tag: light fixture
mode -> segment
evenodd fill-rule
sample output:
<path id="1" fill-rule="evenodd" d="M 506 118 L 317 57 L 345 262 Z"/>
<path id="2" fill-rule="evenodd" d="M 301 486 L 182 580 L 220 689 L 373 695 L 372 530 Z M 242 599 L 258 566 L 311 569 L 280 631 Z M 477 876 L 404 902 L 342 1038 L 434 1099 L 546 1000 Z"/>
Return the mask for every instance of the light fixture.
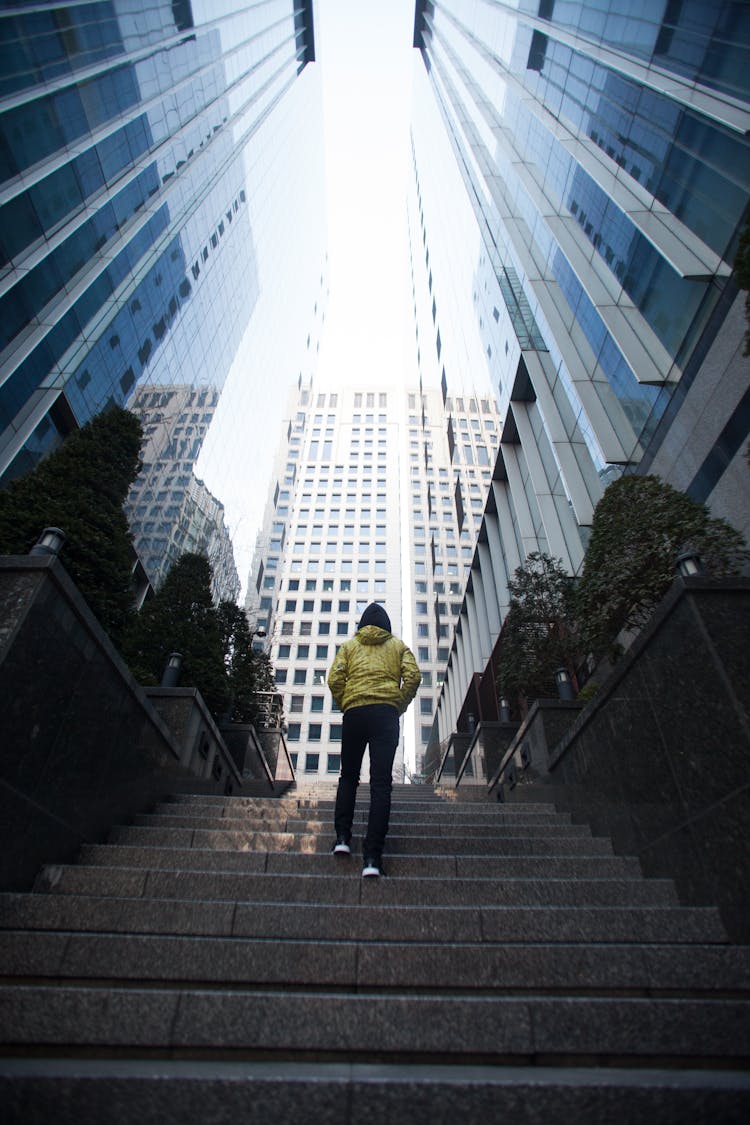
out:
<path id="1" fill-rule="evenodd" d="M 701 558 L 695 550 L 685 550 L 676 559 L 675 565 L 681 577 L 685 578 L 696 577 L 702 575 L 704 570 Z"/>
<path id="2" fill-rule="evenodd" d="M 259 638 L 264 638 L 267 636 L 267 632 L 264 627 L 260 626 L 254 630 L 254 635 Z"/>
<path id="3" fill-rule="evenodd" d="M 511 717 L 510 702 L 507 697 L 501 697 L 499 703 L 499 714 L 500 722 L 506 723 L 511 722 Z"/>
<path id="4" fill-rule="evenodd" d="M 161 684 L 162 687 L 176 687 L 179 681 L 183 657 L 181 653 L 177 652 L 172 652 L 169 656 L 162 675 Z"/>
<path id="5" fill-rule="evenodd" d="M 58 556 L 66 541 L 66 535 L 62 530 L 56 527 L 47 527 L 42 532 L 37 542 L 29 553 L 30 555 L 41 556 Z"/>
<path id="6" fill-rule="evenodd" d="M 563 701 L 573 701 L 575 698 L 575 692 L 568 672 L 565 667 L 559 667 L 555 673 L 556 684 L 559 698 Z"/>

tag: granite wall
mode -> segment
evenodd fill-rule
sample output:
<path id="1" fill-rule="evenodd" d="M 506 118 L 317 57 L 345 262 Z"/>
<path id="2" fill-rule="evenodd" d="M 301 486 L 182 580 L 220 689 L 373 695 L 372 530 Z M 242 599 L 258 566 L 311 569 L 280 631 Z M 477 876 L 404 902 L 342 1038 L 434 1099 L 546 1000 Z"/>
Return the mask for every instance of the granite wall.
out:
<path id="1" fill-rule="evenodd" d="M 647 875 L 673 877 L 684 904 L 717 904 L 732 939 L 750 942 L 750 579 L 678 579 L 643 632 L 592 701 L 548 755 L 546 770 L 538 770 L 538 781 L 560 808 L 568 809 L 599 833 L 611 836 L 618 854 L 637 854 Z"/>
<path id="2" fill-rule="evenodd" d="M 482 720 L 477 726 L 456 776 L 456 786 L 481 785 L 486 786 L 497 772 L 506 752 L 513 741 L 519 728 L 518 722 L 503 722 Z"/>
<path id="3" fill-rule="evenodd" d="M 81 843 L 103 840 L 111 826 L 143 810 L 173 788 L 183 788 L 192 775 L 180 765 L 179 743 L 145 697 L 60 563 L 55 557 L 0 557 L 0 888 L 20 890 L 29 888 L 40 866 L 48 862 L 65 862 L 74 857 Z"/>

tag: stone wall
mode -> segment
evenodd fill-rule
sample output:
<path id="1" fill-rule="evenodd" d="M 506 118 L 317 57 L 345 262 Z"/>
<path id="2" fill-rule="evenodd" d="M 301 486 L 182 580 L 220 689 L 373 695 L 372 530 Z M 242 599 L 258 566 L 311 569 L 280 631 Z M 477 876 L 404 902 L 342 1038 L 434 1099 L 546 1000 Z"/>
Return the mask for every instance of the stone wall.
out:
<path id="1" fill-rule="evenodd" d="M 750 622 L 750 579 L 678 579 L 650 622 L 595 697 L 549 753 L 545 770 L 539 761 L 533 763 L 536 785 L 518 784 L 505 799 L 527 799 L 529 788 L 544 789 L 559 807 L 567 809 L 597 832 L 612 837 L 617 853 L 638 855 L 646 874 L 673 878 L 684 904 L 717 904 L 732 939 L 750 942 Z"/>
<path id="2" fill-rule="evenodd" d="M 0 557 L 0 888 L 29 889 L 41 864 L 66 861 L 73 858 L 82 843 L 103 840 L 112 825 L 142 811 L 166 793 L 186 786 L 192 775 L 180 765 L 180 744 L 147 700 L 64 569 L 55 557 Z"/>

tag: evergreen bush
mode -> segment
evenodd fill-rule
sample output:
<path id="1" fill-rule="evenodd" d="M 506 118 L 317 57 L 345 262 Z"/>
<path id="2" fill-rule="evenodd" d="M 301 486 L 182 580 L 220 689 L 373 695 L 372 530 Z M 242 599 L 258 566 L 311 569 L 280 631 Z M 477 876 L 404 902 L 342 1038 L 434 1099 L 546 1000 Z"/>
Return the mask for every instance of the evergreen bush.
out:
<path id="1" fill-rule="evenodd" d="M 576 610 L 585 650 L 599 655 L 611 647 L 620 631 L 642 628 L 676 576 L 676 561 L 682 550 L 691 549 L 699 555 L 708 573 L 716 575 L 738 574 L 749 557 L 742 536 L 724 520 L 713 518 L 707 508 L 654 476 L 627 475 L 611 483 L 595 509 L 591 536 L 577 593 Z"/>
<path id="2" fill-rule="evenodd" d="M 211 590 L 212 571 L 206 556 L 194 553 L 184 553 L 170 568 L 160 589 L 131 621 L 124 639 L 123 652 L 136 679 L 145 685 L 159 685 L 170 652 L 179 652 L 183 658 L 180 680 L 182 684 L 198 689 L 216 720 L 226 712 L 230 693 L 218 612 L 212 601 Z"/>
<path id="3" fill-rule="evenodd" d="M 575 682 L 575 661 L 578 645 L 575 622 L 573 581 L 564 569 L 561 561 L 539 552 L 528 555 L 525 565 L 516 569 L 513 581 L 509 582 L 511 597 L 510 607 L 503 626 L 497 680 L 499 694 L 507 697 L 525 711 L 528 701 L 536 698 L 556 696 L 555 672 L 561 666 L 565 667 Z"/>
<path id="4" fill-rule="evenodd" d="M 26 476 L 13 481 L 0 494 L 0 554 L 28 554 L 45 526 L 58 526 L 68 538 L 61 558 L 64 566 L 97 618 L 116 644 L 120 641 L 133 604 L 132 570 L 134 558 L 132 535 L 122 505 L 139 470 L 142 429 L 140 421 L 128 411 L 113 405 L 75 432 Z"/>

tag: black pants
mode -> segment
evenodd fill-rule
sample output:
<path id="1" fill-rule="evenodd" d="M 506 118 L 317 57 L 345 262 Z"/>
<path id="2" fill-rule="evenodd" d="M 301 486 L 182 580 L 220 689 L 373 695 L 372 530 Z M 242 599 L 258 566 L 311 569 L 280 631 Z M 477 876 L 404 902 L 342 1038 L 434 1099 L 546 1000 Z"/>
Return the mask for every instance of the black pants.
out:
<path id="1" fill-rule="evenodd" d="M 393 763 L 399 739 L 399 716 L 396 708 L 387 704 L 372 704 L 349 709 L 343 715 L 341 769 L 335 808 L 335 829 L 337 837 L 349 838 L 351 834 L 360 771 L 365 749 L 369 743 L 370 761 L 370 805 L 367 831 L 363 843 L 363 856 L 378 860 L 382 857 L 390 816 Z"/>

